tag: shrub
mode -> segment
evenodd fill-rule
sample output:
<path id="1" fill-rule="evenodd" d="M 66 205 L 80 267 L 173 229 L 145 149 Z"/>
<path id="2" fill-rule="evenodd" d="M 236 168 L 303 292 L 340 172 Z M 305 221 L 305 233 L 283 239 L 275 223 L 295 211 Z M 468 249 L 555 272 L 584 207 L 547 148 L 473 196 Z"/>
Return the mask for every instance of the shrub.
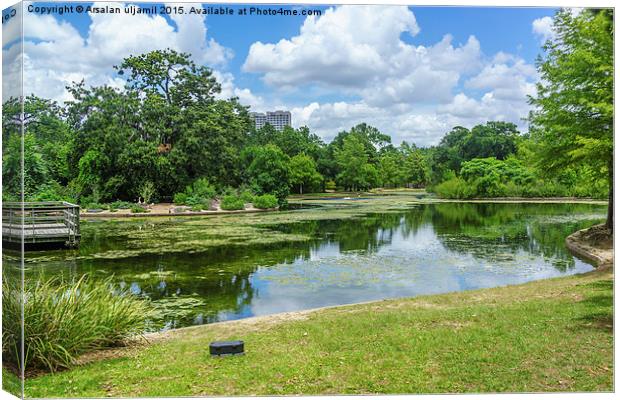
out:
<path id="1" fill-rule="evenodd" d="M 330 180 L 325 183 L 325 189 L 328 190 L 336 190 L 336 182 L 332 181 L 334 180 Z"/>
<path id="2" fill-rule="evenodd" d="M 142 333 L 145 327 L 145 316 L 150 312 L 146 303 L 125 291 L 115 288 L 111 277 L 104 280 L 92 280 L 84 276 L 74 281 L 64 282 L 56 278 L 48 280 L 27 281 L 24 287 L 24 316 L 25 338 L 24 344 L 25 366 L 29 369 L 45 369 L 52 371 L 68 367 L 83 353 L 119 344 L 125 339 L 133 335 Z M 8 283 L 9 279 L 3 279 L 2 289 L 3 337 L 2 350 L 8 361 L 19 367 L 20 328 L 20 292 L 21 288 Z"/>
<path id="3" fill-rule="evenodd" d="M 255 198 L 254 194 L 249 190 L 245 190 L 241 192 L 239 196 L 244 202 L 249 203 L 253 202 Z"/>
<path id="4" fill-rule="evenodd" d="M 237 194 L 237 192 L 234 188 L 230 186 L 226 186 L 221 189 L 218 194 L 219 194 L 220 197 L 231 196 L 233 196 Z"/>
<path id="5" fill-rule="evenodd" d="M 475 193 L 473 186 L 460 178 L 456 177 L 439 184 L 434 187 L 434 190 L 437 195 L 442 198 L 459 199 L 466 199 L 474 197 Z"/>
<path id="6" fill-rule="evenodd" d="M 253 203 L 254 207 L 261 209 L 275 208 L 278 204 L 278 200 L 274 195 L 268 194 L 263 194 L 265 195 L 257 196 L 255 197 Z"/>
<path id="7" fill-rule="evenodd" d="M 173 198 L 173 200 L 174 204 L 181 205 L 185 205 L 187 201 L 187 194 L 183 192 L 179 192 L 181 193 L 176 193 Z"/>
<path id="8" fill-rule="evenodd" d="M 505 186 L 500 180 L 500 176 L 496 172 L 492 171 L 485 175 L 468 182 L 473 188 L 473 196 L 478 197 L 501 197 L 505 196 L 506 190 Z"/>
<path id="9" fill-rule="evenodd" d="M 236 196 L 232 195 L 227 195 L 229 196 L 224 196 L 222 200 L 220 205 L 223 210 L 242 210 L 245 208 L 244 205 L 245 204 L 244 200 Z"/>
<path id="10" fill-rule="evenodd" d="M 37 193 L 32 197 L 31 201 L 66 201 L 70 202 L 74 201 L 74 198 L 68 194 L 68 190 L 57 182 L 53 181 L 42 185 L 41 186 Z"/>
<path id="11" fill-rule="evenodd" d="M 193 184 L 186 187 L 184 192 L 176 193 L 173 198 L 173 202 L 178 205 L 201 206 L 204 204 L 209 204 L 211 199 L 215 198 L 216 191 L 206 178 L 202 178 L 195 181 Z"/>
<path id="12" fill-rule="evenodd" d="M 146 213 L 147 211 L 147 209 L 137 204 L 133 204 L 130 209 L 132 213 Z"/>
<path id="13" fill-rule="evenodd" d="M 214 186 L 212 186 L 206 178 L 200 178 L 195 181 L 192 185 L 186 188 L 186 193 L 189 196 L 199 197 L 205 199 L 211 199 L 215 197 L 216 193 Z"/>
<path id="14" fill-rule="evenodd" d="M 199 212 L 203 210 L 204 208 L 205 210 L 204 205 L 200 204 L 196 204 L 191 207 L 191 211 Z"/>
<path id="15" fill-rule="evenodd" d="M 524 189 L 520 186 L 513 182 L 507 182 L 505 186 L 505 195 L 508 197 L 526 197 L 524 191 Z"/>

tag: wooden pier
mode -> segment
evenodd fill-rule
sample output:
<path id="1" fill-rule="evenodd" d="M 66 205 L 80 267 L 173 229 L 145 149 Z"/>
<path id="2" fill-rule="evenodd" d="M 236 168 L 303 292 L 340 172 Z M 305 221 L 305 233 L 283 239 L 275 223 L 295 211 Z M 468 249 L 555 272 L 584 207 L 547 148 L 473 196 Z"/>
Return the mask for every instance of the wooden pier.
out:
<path id="1" fill-rule="evenodd" d="M 24 245 L 29 246 L 36 244 L 63 245 L 69 247 L 76 247 L 80 240 L 80 209 L 78 205 L 60 201 L 56 202 L 7 202 L 2 204 L 2 241 L 9 244 L 19 244 L 23 241 Z"/>

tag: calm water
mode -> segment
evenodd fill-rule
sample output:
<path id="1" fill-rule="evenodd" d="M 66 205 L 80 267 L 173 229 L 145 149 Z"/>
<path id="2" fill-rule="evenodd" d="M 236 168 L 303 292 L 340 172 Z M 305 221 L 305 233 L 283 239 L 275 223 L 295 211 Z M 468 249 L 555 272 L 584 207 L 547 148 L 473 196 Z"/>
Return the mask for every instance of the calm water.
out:
<path id="1" fill-rule="evenodd" d="M 114 276 L 119 285 L 152 301 L 158 311 L 151 319 L 151 329 L 155 330 L 325 306 L 389 298 L 448 292 L 526 282 L 532 280 L 591 271 L 593 266 L 570 255 L 564 247 L 564 238 L 573 231 L 604 220 L 605 206 L 565 204 L 426 204 L 402 210 L 326 219 L 330 208 L 292 211 L 286 214 L 296 218 L 279 221 L 279 216 L 266 216 L 264 223 L 247 228 L 240 225 L 238 216 L 214 230 L 214 218 L 101 221 L 84 222 L 82 244 L 77 251 L 52 251 L 27 253 L 27 274 L 79 276 L 85 272 L 96 277 Z M 317 213 L 325 213 L 321 219 L 312 219 Z"/>

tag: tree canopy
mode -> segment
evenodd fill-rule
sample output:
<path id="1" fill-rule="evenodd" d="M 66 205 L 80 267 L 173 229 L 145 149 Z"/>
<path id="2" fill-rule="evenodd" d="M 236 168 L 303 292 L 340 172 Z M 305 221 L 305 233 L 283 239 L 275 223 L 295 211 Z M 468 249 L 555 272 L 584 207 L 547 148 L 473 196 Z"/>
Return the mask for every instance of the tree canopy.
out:
<path id="1" fill-rule="evenodd" d="M 15 98 L 4 103 L 3 126 L 3 198 L 18 199 L 21 191 L 21 166 L 20 147 L 24 145 L 24 196 L 30 200 L 68 200 L 85 204 L 143 199 L 168 202 L 176 199 L 195 208 L 209 208 L 213 197 L 226 198 L 234 205 L 250 202 L 257 194 L 284 204 L 289 193 L 330 190 L 368 190 L 376 188 L 426 188 L 444 197 L 541 196 L 573 196 L 592 197 L 611 196 L 613 97 L 612 18 L 609 10 L 573 15 L 563 10 L 554 18 L 555 37 L 547 43 L 538 64 L 543 79 L 538 86 L 538 97 L 530 99 L 535 108 L 530 118 L 530 132 L 520 133 L 514 123 L 495 120 L 469 127 L 457 126 L 448 131 L 436 146 L 418 147 L 413 143 L 392 144 L 391 135 L 363 122 L 340 132 L 328 143 L 307 127 L 276 129 L 268 124 L 256 130 L 248 110 L 237 98 L 221 99 L 221 86 L 209 68 L 195 64 L 191 55 L 168 49 L 127 57 L 113 69 L 127 82 L 122 89 L 105 85 L 88 87 L 83 80 L 67 86 L 72 99 L 62 104 L 30 95 L 23 103 L 25 134 L 19 129 L 22 104 Z"/>
<path id="2" fill-rule="evenodd" d="M 606 177 L 609 187 L 609 210 L 607 225 L 611 230 L 613 223 L 613 69 L 613 10 L 604 10 L 585 10 L 574 16 L 570 10 L 561 10 L 556 14 L 553 24 L 554 35 L 544 46 L 545 54 L 538 59 L 538 68 L 542 78 L 537 87 L 537 96 L 530 99 L 531 104 L 536 107 L 530 117 L 532 138 L 538 143 L 538 162 L 542 169 L 554 173 L 568 167 L 587 165 L 593 173 L 593 179 Z"/>

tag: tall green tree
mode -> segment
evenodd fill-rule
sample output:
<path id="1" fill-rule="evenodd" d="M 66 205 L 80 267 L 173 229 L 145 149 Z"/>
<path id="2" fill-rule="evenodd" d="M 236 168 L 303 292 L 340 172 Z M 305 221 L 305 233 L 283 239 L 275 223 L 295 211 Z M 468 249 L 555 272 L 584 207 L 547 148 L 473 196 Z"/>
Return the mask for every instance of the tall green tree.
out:
<path id="1" fill-rule="evenodd" d="M 403 164 L 403 155 L 397 151 L 391 151 L 389 152 L 385 152 L 381 157 L 379 163 L 379 172 L 381 183 L 383 187 L 394 188 L 403 184 L 404 177 Z"/>
<path id="2" fill-rule="evenodd" d="M 402 150 L 404 152 L 403 177 L 404 182 L 415 187 L 423 187 L 427 184 L 429 177 L 429 169 L 428 162 L 421 149 L 416 148 L 414 144 L 413 146 L 408 146 Z"/>
<path id="3" fill-rule="evenodd" d="M 367 187 L 367 182 L 365 172 L 365 167 L 368 162 L 368 156 L 362 140 L 358 135 L 347 135 L 343 141 L 342 148 L 335 151 L 335 158 L 340 170 L 338 179 L 343 187 L 355 191 Z"/>
<path id="4" fill-rule="evenodd" d="M 245 148 L 242 155 L 246 169 L 245 168 L 246 181 L 257 193 L 262 194 L 268 193 L 273 194 L 278 198 L 280 205 L 286 204 L 286 199 L 289 194 L 290 168 L 289 164 L 290 159 L 278 146 L 271 144 L 264 146 L 256 146 Z"/>
<path id="5" fill-rule="evenodd" d="M 612 9 L 595 11 L 587 9 L 575 16 L 568 10 L 561 10 L 556 14 L 553 24 L 554 35 L 544 46 L 544 55 L 539 58 L 537 65 L 542 78 L 537 87 L 537 95 L 529 100 L 536 108 L 530 115 L 532 137 L 539 143 L 539 165 L 550 172 L 557 171 L 571 165 L 587 164 L 594 168 L 599 175 L 607 177 L 609 188 L 609 202 L 606 226 L 613 231 L 613 105 L 614 67 L 613 60 L 614 40 L 613 13 Z"/>
<path id="6" fill-rule="evenodd" d="M 316 188 L 321 184 L 323 177 L 317 172 L 314 160 L 310 157 L 304 154 L 298 154 L 291 158 L 290 163 L 290 183 L 299 189 L 299 194 L 303 194 L 304 188 Z"/>

